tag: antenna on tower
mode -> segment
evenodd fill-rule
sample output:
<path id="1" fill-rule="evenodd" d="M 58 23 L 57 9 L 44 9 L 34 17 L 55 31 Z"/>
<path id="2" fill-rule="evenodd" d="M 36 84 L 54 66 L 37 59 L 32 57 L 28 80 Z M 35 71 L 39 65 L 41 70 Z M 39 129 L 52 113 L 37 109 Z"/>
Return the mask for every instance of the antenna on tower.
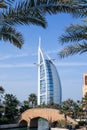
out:
<path id="1" fill-rule="evenodd" d="M 47 53 L 46 55 L 49 60 L 51 60 L 51 59 L 48 55 Z"/>
<path id="2" fill-rule="evenodd" d="M 55 59 L 50 58 L 48 54 L 46 54 L 47 58 L 51 61 L 54 61 Z"/>
<path id="3" fill-rule="evenodd" d="M 39 37 L 39 49 L 41 46 L 41 37 Z"/>

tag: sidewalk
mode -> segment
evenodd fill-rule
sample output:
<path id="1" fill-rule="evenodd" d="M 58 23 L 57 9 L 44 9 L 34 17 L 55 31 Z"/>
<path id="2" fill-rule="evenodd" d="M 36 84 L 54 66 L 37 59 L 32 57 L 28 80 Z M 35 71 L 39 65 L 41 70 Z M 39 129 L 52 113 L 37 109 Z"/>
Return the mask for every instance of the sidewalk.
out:
<path id="1" fill-rule="evenodd" d="M 76 129 L 79 130 L 86 130 L 86 127 L 82 127 L 84 128 Z"/>

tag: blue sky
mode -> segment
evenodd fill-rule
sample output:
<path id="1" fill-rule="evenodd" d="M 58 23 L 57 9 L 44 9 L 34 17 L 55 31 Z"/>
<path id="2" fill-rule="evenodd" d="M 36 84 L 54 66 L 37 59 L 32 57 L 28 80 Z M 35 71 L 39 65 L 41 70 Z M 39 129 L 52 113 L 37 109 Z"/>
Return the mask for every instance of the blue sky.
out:
<path id="1" fill-rule="evenodd" d="M 25 26 L 16 26 L 16 27 L 19 32 L 20 30 L 23 35 L 25 40 L 25 43 L 21 49 L 19 49 L 7 42 L 0 41 L 0 85 L 5 89 L 5 93 L 10 93 L 14 95 L 21 101 L 27 100 L 30 93 L 36 93 L 37 95 L 37 68 L 33 63 L 37 62 L 37 57 L 38 47 L 39 35 L 41 38 L 41 45 L 44 52 L 48 54 L 51 58 L 55 58 L 54 64 L 56 65 L 60 77 L 62 88 L 62 99 L 63 101 L 69 98 L 73 99 L 74 100 L 81 100 L 82 96 L 83 78 L 83 74 L 87 72 L 87 70 L 86 53 L 81 55 L 78 55 L 70 57 L 63 59 L 59 59 L 58 54 L 57 56 L 58 51 L 63 47 L 59 44 L 58 38 L 64 33 L 65 27 L 73 23 L 77 23 L 82 22 L 81 20 L 77 19 L 71 17 L 71 15 L 63 14 L 56 14 L 58 15 L 47 16 L 47 19 L 48 25 L 46 29 L 33 25 Z"/>

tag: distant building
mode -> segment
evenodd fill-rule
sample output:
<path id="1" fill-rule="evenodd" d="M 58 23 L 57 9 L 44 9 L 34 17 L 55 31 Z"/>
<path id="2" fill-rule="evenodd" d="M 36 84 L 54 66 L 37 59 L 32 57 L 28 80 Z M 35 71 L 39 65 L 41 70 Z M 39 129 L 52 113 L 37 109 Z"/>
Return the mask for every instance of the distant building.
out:
<path id="1" fill-rule="evenodd" d="M 84 74 L 83 79 L 83 98 L 87 93 L 87 74 Z"/>
<path id="2" fill-rule="evenodd" d="M 46 104 L 51 103 L 59 104 L 61 103 L 62 95 L 61 85 L 59 76 L 57 71 L 55 65 L 54 65 L 52 60 L 48 58 L 45 59 L 44 55 L 41 49 L 40 45 L 39 44 L 38 53 L 38 105 L 42 104 Z"/>

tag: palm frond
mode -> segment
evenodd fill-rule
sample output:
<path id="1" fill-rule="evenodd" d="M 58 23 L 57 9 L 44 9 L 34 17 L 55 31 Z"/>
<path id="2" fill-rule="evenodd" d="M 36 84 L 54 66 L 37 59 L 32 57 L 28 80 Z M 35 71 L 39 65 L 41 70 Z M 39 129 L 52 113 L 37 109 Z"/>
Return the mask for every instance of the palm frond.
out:
<path id="1" fill-rule="evenodd" d="M 4 2 L 8 7 L 10 5 L 11 6 L 15 0 L 4 0 Z"/>
<path id="2" fill-rule="evenodd" d="M 19 48 L 21 48 L 21 46 L 22 46 L 24 42 L 23 37 L 21 34 L 22 33 L 17 32 L 15 29 L 10 26 L 11 27 L 7 26 L 2 26 L 0 29 L 0 40 L 8 41 Z"/>
<path id="3" fill-rule="evenodd" d="M 47 23 L 45 19 L 42 15 L 43 14 L 40 14 L 38 10 L 23 10 L 19 12 L 14 12 L 14 10 L 9 9 L 10 13 L 9 11 L 9 15 L 8 13 L 6 17 L 6 15 L 3 15 L 4 19 L 4 22 L 7 24 L 12 24 L 10 25 L 19 24 L 35 24 L 41 26 L 45 28 Z"/>
<path id="4" fill-rule="evenodd" d="M 65 0 L 64 1 L 56 0 L 24 0 L 26 1 L 18 2 L 14 8 L 10 7 L 6 12 L 3 12 L 3 17 L 6 24 L 12 24 L 10 25 L 19 24 L 34 24 L 39 25 L 43 27 L 46 27 L 47 22 L 46 22 L 45 18 L 45 14 L 49 13 L 50 14 L 54 14 L 63 12 L 66 13 L 70 13 L 74 15 L 78 14 L 78 10 L 80 10 L 80 9 L 76 10 L 78 9 L 76 8 L 82 8 L 78 6 L 79 3 L 69 0 L 65 1 Z M 86 10 L 84 9 L 85 8 L 81 9 L 82 11 L 82 13 L 81 14 L 85 12 L 83 10 Z"/>
<path id="5" fill-rule="evenodd" d="M 7 5 L 3 2 L 5 1 L 1 0 L 0 3 L 0 8 L 7 8 Z"/>
<path id="6" fill-rule="evenodd" d="M 11 24 L 9 25 L 20 24 L 35 24 L 41 26 L 45 28 L 47 24 L 47 23 L 44 16 L 43 17 L 43 13 L 42 15 L 41 13 L 38 9 L 34 10 L 36 9 L 30 9 L 25 7 L 27 6 L 24 6 L 24 4 L 20 6 L 20 3 L 19 5 L 14 8 L 16 9 L 14 9 L 10 7 L 9 9 L 10 10 L 4 13 L 1 14 L 3 15 L 1 21 L 4 21 L 5 24 Z"/>
<path id="7" fill-rule="evenodd" d="M 67 42 L 71 43 L 69 42 L 75 42 L 83 40 L 87 40 L 87 26 L 85 25 L 70 25 L 65 31 L 65 35 L 63 35 L 58 39 L 60 39 L 60 43 L 64 44 L 65 43 L 69 43 Z"/>
<path id="8" fill-rule="evenodd" d="M 84 42 L 83 44 L 79 44 L 79 43 L 73 45 L 69 45 L 69 46 L 63 48 L 58 54 L 60 58 L 62 58 L 72 55 L 79 53 L 80 54 L 86 52 L 87 52 L 87 43 Z"/>
<path id="9" fill-rule="evenodd" d="M 84 0 L 26 0 L 25 3 L 25 4 L 31 6 L 29 7 L 33 7 L 32 5 L 36 6 L 36 8 L 38 8 L 42 11 L 46 13 L 53 14 L 64 12 L 65 13 L 69 13 L 73 15 L 75 17 L 86 17 L 87 15 L 87 4 L 86 0 L 82 1 Z"/>
<path id="10" fill-rule="evenodd" d="M 0 0 L 0 8 L 6 8 L 6 10 L 9 5 L 11 6 L 15 0 Z"/>

